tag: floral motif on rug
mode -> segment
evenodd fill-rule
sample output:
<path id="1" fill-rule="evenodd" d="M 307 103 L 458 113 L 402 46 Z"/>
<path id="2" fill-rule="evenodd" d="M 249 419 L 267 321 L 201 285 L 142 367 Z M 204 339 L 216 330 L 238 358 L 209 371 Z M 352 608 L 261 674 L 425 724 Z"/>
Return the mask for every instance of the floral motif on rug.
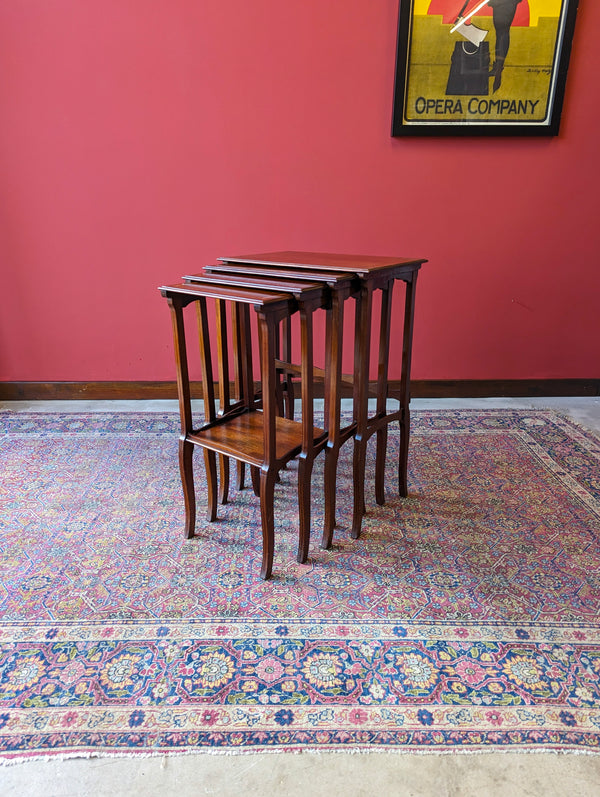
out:
<path id="1" fill-rule="evenodd" d="M 339 468 L 337 526 L 332 550 L 319 549 L 323 515 L 322 460 L 313 477 L 313 536 L 308 564 L 296 563 L 297 529 L 296 470 L 292 463 L 276 488 L 276 542 L 273 579 L 265 583 L 259 576 L 261 545 L 259 505 L 251 490 L 233 491 L 214 524 L 200 519 L 192 541 L 183 537 L 183 506 L 177 461 L 178 417 L 161 413 L 39 414 L 0 412 L 0 760 L 37 756 L 190 751 L 540 749 L 600 751 L 600 440 L 552 411 L 413 411 L 408 499 L 398 498 L 395 481 L 399 440 L 397 429 L 389 432 L 385 506 L 376 506 L 370 478 L 361 539 L 350 539 L 352 492 L 351 442 L 344 446 Z M 201 513 L 204 469 L 197 459 L 196 478 Z M 373 449 L 369 450 L 368 474 L 373 472 Z"/>

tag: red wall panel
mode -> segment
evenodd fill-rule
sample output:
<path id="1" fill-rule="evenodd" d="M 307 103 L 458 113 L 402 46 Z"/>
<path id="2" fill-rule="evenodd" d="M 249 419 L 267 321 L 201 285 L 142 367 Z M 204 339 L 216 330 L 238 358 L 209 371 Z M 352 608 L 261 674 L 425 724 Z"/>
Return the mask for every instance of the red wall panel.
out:
<path id="1" fill-rule="evenodd" d="M 0 258 L 4 288 L 0 325 L 0 380 L 158 380 L 174 378 L 168 310 L 155 287 L 226 254 L 284 248 L 428 257 L 418 289 L 413 376 L 420 379 L 597 378 L 600 358 L 598 329 L 600 225 L 596 219 L 600 113 L 596 87 L 595 30 L 600 29 L 600 5 L 581 1 L 560 137 L 553 139 L 391 139 L 390 132 L 398 0 L 252 0 L 25 0 L 0 4 Z M 399 356 L 394 356 L 392 377 L 397 378 Z"/>

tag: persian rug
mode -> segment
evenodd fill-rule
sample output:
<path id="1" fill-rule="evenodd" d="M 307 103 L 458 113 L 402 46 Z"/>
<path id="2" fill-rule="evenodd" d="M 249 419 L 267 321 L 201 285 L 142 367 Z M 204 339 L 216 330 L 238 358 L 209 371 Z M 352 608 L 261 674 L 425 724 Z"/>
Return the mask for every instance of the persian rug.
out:
<path id="1" fill-rule="evenodd" d="M 195 538 L 183 538 L 183 506 L 177 460 L 178 416 L 158 413 L 42 414 L 0 412 L 0 761 L 52 755 L 164 754 L 170 752 L 552 750 L 599 751 L 600 743 L 600 440 L 550 411 L 414 411 L 413 415 L 408 499 L 399 499 L 394 488 L 399 434 L 390 432 L 385 507 L 375 505 L 371 479 L 361 539 L 351 540 L 351 443 L 344 446 L 339 472 L 338 521 L 332 551 L 319 549 L 323 515 L 320 462 L 314 476 L 313 536 L 308 564 L 295 562 L 297 538 L 296 471 L 285 470 L 275 492 L 276 546 L 272 581 L 260 580 L 261 539 L 259 505 L 251 490 L 233 491 L 215 523 L 204 522 L 202 459 L 196 468 L 200 517 Z"/>

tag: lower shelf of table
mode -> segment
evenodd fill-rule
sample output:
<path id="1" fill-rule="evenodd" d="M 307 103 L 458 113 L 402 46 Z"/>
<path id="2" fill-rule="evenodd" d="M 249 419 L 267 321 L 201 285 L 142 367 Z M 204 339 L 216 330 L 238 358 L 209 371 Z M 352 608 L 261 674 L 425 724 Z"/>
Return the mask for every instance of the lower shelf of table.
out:
<path id="1" fill-rule="evenodd" d="M 263 413 L 259 411 L 253 411 L 227 420 L 210 428 L 196 431 L 187 435 L 187 439 L 208 449 L 234 458 L 252 465 L 261 466 L 264 462 L 264 446 Z M 302 449 L 302 426 L 300 422 L 278 417 L 276 417 L 276 458 L 278 462 L 286 462 L 298 455 Z M 313 444 L 318 447 L 326 440 L 326 431 L 314 426 L 313 433 Z"/>

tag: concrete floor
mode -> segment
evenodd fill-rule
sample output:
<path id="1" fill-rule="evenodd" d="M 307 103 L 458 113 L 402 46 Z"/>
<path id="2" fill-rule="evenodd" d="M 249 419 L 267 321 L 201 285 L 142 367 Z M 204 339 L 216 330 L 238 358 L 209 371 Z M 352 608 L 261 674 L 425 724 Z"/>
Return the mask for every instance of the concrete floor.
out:
<path id="1" fill-rule="evenodd" d="M 295 797 L 392 795 L 449 797 L 544 796 L 600 797 L 600 755 L 540 753 L 528 754 L 503 753 L 465 754 L 316 754 L 306 753 L 226 756 L 201 754 L 148 758 L 102 758 L 35 761 L 0 767 L 0 796 L 5 797 L 37 795 L 48 797 L 102 797 L 106 795 L 177 795 L 183 797 L 194 795 L 244 796 L 267 793 Z M 493 399 L 413 400 L 412 409 L 501 408 L 552 408 L 570 417 L 580 425 L 600 435 L 600 398 L 542 398 L 538 399 Z M 0 410 L 27 411 L 168 411 L 176 409 L 176 402 L 162 401 L 140 402 L 82 402 L 0 402 Z"/>

